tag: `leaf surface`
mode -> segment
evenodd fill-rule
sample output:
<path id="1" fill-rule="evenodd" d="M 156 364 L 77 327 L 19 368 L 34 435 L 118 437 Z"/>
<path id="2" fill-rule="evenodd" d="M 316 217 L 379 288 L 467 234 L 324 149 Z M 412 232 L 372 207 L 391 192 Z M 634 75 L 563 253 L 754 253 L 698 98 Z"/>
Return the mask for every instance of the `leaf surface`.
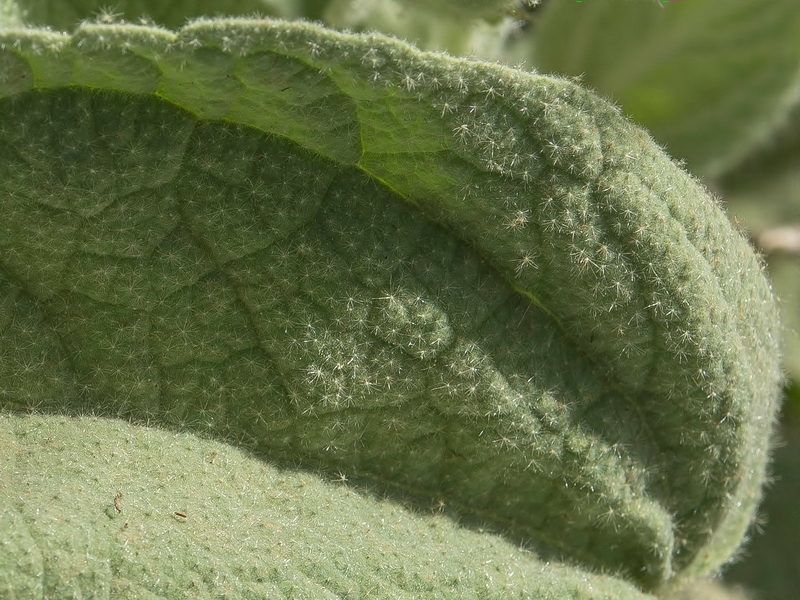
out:
<path id="1" fill-rule="evenodd" d="M 113 598 L 290 598 L 497 598 L 653 600 L 621 580 L 543 561 L 498 535 L 466 529 L 440 513 L 436 503 L 420 514 L 386 499 L 348 489 L 346 481 L 278 468 L 220 442 L 103 419 L 0 415 L 0 436 L 8 463 L 0 484 L 0 507 L 6 508 L 0 520 L 3 538 L 0 578 L 0 594 L 18 598 L 81 596 L 101 593 Z"/>
<path id="2" fill-rule="evenodd" d="M 441 498 L 459 515 L 488 522 L 540 554 L 619 574 L 648 591 L 717 567 L 739 543 L 758 499 L 778 385 L 778 331 L 773 299 L 756 257 L 708 194 L 611 106 L 572 83 L 497 66 L 420 52 L 387 37 L 335 33 L 313 25 L 272 21 L 197 21 L 176 33 L 145 26 L 83 25 L 72 36 L 33 29 L 0 33 L 0 175 L 1 400 L 6 408 L 100 414 L 212 435 L 278 459 L 330 470 L 429 501 Z"/>

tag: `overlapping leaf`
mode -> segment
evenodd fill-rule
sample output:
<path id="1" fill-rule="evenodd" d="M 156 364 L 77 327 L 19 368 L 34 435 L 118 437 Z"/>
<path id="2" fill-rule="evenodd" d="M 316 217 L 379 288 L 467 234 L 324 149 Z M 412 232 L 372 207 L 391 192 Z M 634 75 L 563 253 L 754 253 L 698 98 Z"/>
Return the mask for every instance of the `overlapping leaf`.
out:
<path id="1" fill-rule="evenodd" d="M 605 102 L 570 83 L 501 67 L 419 52 L 386 37 L 339 34 L 309 24 L 230 20 L 197 22 L 175 33 L 152 27 L 84 25 L 71 36 L 38 30 L 7 30 L 0 39 L 0 168 L 2 331 L 0 394 L 5 408 L 103 414 L 206 433 L 272 456 L 347 474 L 381 488 L 444 502 L 459 515 L 484 520 L 540 553 L 617 573 L 649 590 L 718 566 L 738 544 L 758 498 L 779 377 L 773 299 L 754 254 L 705 191 Z"/>
<path id="2" fill-rule="evenodd" d="M 536 559 L 534 555 L 492 533 L 466 530 L 441 513 L 447 508 L 436 504 L 417 514 L 387 500 L 351 490 L 340 475 L 326 480 L 312 474 L 279 469 L 222 443 L 103 419 L 50 417 L 0 416 L 0 438 L 9 464 L 0 483 L 0 524 L 3 533 L 0 558 L 0 596 L 21 598 L 104 595 L 115 598 L 289 598 L 529 598 L 559 600 L 563 598 L 639 600 L 653 599 L 622 580 Z"/>

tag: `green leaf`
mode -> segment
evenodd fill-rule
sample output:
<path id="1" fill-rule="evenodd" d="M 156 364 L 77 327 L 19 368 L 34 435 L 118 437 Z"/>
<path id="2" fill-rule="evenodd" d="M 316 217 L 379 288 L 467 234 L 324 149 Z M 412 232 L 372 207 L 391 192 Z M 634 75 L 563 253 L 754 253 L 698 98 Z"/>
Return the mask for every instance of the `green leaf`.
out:
<path id="1" fill-rule="evenodd" d="M 577 3 L 565 0 L 548 2 L 536 32 L 535 64 L 543 71 L 579 75 L 586 84 L 613 98 L 638 122 L 647 127 L 672 155 L 687 160 L 691 168 L 708 176 L 717 176 L 734 166 L 756 146 L 764 143 L 783 121 L 791 105 L 796 102 L 800 75 L 800 15 L 796 0 L 774 0 L 766 3 L 759 0 L 697 0 L 675 3 L 611 1 Z"/>
<path id="2" fill-rule="evenodd" d="M 38 29 L 0 32 L 0 211 L 0 332 L 0 398 L 6 409 L 104 415 L 200 433 L 240 444 L 269 457 L 329 470 L 431 502 L 440 498 L 463 519 L 478 519 L 531 546 L 543 560 L 557 559 L 617 574 L 651 591 L 717 568 L 739 544 L 759 497 L 780 376 L 777 362 L 779 335 L 773 298 L 756 256 L 706 192 L 605 101 L 571 83 L 493 65 L 420 52 L 383 36 L 342 34 L 308 24 L 270 21 L 198 21 L 175 33 L 152 27 L 85 23 L 71 36 Z"/>
<path id="3" fill-rule="evenodd" d="M 533 554 L 492 533 L 466 529 L 440 513 L 437 504 L 416 512 L 384 498 L 355 490 L 339 477 L 326 479 L 270 465 L 228 445 L 188 435 L 160 431 L 111 420 L 52 417 L 0 416 L 0 439 L 4 449 L 0 492 L 2 552 L 0 560 L 0 596 L 12 598 L 50 598 L 85 597 L 94 592 L 112 598 L 368 598 L 530 598 L 559 600 L 563 598 L 641 600 L 651 598 L 618 579 L 538 560 Z"/>

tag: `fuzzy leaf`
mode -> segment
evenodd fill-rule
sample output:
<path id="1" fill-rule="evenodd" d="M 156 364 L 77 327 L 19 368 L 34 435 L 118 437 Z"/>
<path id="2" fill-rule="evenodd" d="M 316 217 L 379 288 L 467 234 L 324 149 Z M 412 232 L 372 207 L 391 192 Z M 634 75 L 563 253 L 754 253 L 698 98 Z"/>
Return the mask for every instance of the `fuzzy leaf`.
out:
<path id="1" fill-rule="evenodd" d="M 419 513 L 385 499 L 350 489 L 347 482 L 281 469 L 218 442 L 96 418 L 0 416 L 0 437 L 7 462 L 0 483 L 0 549 L 0 596 L 7 598 L 59 598 L 101 595 L 110 598 L 191 598 L 202 600 L 223 597 L 265 599 L 296 598 L 514 598 L 604 600 L 653 600 L 623 581 L 552 563 L 548 565 L 498 535 L 464 529 L 441 514 L 436 504 Z"/>
<path id="2" fill-rule="evenodd" d="M 34 29 L 0 33 L 0 299 L 0 400 L 7 409 L 105 415 L 201 433 L 246 446 L 270 457 L 347 474 L 382 489 L 445 502 L 457 515 L 488 522 L 541 555 L 613 572 L 649 591 L 715 568 L 737 547 L 758 500 L 778 387 L 778 335 L 773 298 L 752 250 L 705 191 L 605 101 L 571 83 L 493 65 L 420 52 L 387 37 L 336 33 L 310 24 L 220 19 L 193 23 L 176 33 L 152 27 L 86 24 L 70 36 Z"/>

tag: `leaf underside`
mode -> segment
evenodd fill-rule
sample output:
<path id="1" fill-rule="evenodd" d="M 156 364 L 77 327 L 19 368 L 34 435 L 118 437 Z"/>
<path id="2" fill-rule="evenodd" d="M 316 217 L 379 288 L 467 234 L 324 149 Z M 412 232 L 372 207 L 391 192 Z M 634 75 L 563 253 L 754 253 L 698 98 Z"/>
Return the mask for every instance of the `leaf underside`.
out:
<path id="1" fill-rule="evenodd" d="M 373 485 L 426 499 L 442 499 L 459 514 L 488 523 L 543 555 L 622 575 L 646 590 L 717 567 L 739 543 L 758 498 L 778 388 L 777 329 L 772 296 L 755 255 L 705 191 L 607 103 L 570 83 L 497 66 L 423 53 L 385 37 L 339 34 L 309 24 L 229 20 L 196 22 L 176 33 L 137 26 L 84 25 L 71 36 L 36 30 L 0 32 L 0 386 L 4 408 L 112 416 L 205 434 L 251 448 L 262 455 L 347 474 Z"/>

